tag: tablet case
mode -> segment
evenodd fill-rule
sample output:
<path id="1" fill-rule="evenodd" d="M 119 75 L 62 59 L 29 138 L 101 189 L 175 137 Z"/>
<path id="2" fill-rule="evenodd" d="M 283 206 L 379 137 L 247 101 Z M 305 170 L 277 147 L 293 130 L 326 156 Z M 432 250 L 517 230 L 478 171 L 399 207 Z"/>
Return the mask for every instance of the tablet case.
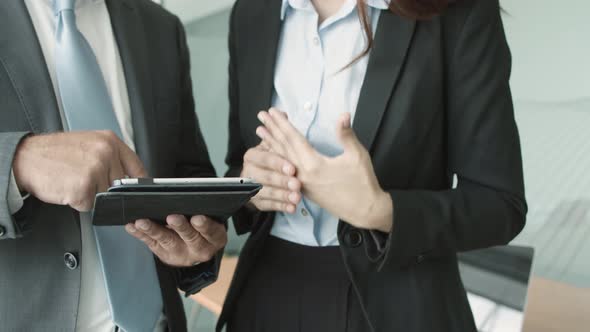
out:
<path id="1" fill-rule="evenodd" d="M 198 215 L 206 215 L 221 220 L 225 220 L 235 213 L 255 195 L 262 188 L 259 186 L 247 191 L 177 192 L 108 192 L 97 194 L 95 201 L 95 208 L 93 212 L 93 224 L 97 226 L 118 226 L 133 222 L 138 219 L 146 218 L 163 223 L 168 215 L 177 214 L 189 216 Z"/>

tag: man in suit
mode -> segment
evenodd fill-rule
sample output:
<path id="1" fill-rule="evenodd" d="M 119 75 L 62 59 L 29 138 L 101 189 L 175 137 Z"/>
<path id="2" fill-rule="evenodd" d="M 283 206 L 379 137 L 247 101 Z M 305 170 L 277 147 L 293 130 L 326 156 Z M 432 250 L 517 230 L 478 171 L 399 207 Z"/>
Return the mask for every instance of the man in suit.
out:
<path id="1" fill-rule="evenodd" d="M 186 331 L 186 321 L 177 288 L 192 295 L 214 280 L 218 271 L 219 251 L 227 241 L 224 225 L 204 216 L 168 216 L 166 228 L 149 220 L 139 220 L 124 227 L 92 228 L 89 213 L 96 193 L 104 191 L 113 180 L 124 177 L 215 177 L 194 111 L 188 52 L 183 28 L 179 19 L 148 0 L 7 0 L 0 4 L 0 331 Z"/>

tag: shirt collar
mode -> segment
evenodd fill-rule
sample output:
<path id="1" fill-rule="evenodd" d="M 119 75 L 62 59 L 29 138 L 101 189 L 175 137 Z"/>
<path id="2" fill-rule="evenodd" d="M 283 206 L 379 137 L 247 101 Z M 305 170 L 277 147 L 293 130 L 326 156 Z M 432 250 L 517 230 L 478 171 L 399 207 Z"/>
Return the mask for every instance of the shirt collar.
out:
<path id="1" fill-rule="evenodd" d="M 287 11 L 289 7 L 296 9 L 303 9 L 310 8 L 312 5 L 311 0 L 282 0 L 282 4 L 280 16 L 283 21 Z M 365 0 L 366 4 L 370 7 L 377 9 L 382 10 L 388 9 L 390 0 Z M 52 0 L 47 0 L 50 1 Z M 355 1 L 357 0 L 352 0 Z"/>
<path id="2" fill-rule="evenodd" d="M 96 3 L 105 0 L 76 0 L 75 3 L 75 8 L 79 8 L 89 4 L 92 3 Z M 42 1 L 52 8 L 53 8 L 54 2 L 54 0 L 40 0 Z M 37 1 L 39 0 L 34 0 Z"/>

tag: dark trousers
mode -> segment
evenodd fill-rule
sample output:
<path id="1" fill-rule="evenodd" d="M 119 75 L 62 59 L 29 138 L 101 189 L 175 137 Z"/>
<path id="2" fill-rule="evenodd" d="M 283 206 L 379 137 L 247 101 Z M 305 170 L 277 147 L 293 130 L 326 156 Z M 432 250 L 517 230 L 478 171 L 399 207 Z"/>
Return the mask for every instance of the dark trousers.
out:
<path id="1" fill-rule="evenodd" d="M 232 313 L 227 326 L 227 332 L 366 332 L 370 331 L 348 276 L 338 247 L 309 247 L 289 242 L 272 236 L 266 239 L 264 249 L 259 257 L 237 301 L 236 310 Z"/>

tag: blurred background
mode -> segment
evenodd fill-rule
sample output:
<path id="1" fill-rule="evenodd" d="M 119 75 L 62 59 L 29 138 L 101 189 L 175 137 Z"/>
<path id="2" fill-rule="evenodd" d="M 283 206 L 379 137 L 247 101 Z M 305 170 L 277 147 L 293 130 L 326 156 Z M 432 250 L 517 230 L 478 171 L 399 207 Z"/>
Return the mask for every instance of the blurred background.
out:
<path id="1" fill-rule="evenodd" d="M 532 247 L 536 250 L 533 271 L 535 289 L 543 286 L 546 291 L 541 290 L 529 295 L 528 315 L 557 315 L 551 307 L 543 307 L 544 302 L 562 301 L 575 310 L 582 311 L 574 317 L 590 316 L 590 309 L 582 304 L 589 300 L 590 278 L 590 63 L 590 46 L 586 36 L 590 31 L 590 2 L 583 0 L 551 1 L 546 0 L 501 0 L 504 10 L 504 24 L 513 56 L 513 71 L 511 83 L 523 151 L 525 178 L 529 210 L 527 227 L 512 244 Z M 164 0 L 159 2 L 166 8 L 179 16 L 185 25 L 191 53 L 193 78 L 197 111 L 213 162 L 220 175 L 227 170 L 223 160 L 226 151 L 228 107 L 227 92 L 227 41 L 229 12 L 234 0 Z M 217 317 L 188 298 L 187 309 L 191 331 L 211 331 Z M 245 239 L 236 236 L 232 229 L 226 253 L 237 254 Z M 561 323 L 555 322 L 554 326 L 542 326 L 547 331 L 570 331 L 560 328 Z M 530 302 L 534 300 L 540 303 L 533 308 Z M 532 327 L 526 331 L 542 331 Z"/>

